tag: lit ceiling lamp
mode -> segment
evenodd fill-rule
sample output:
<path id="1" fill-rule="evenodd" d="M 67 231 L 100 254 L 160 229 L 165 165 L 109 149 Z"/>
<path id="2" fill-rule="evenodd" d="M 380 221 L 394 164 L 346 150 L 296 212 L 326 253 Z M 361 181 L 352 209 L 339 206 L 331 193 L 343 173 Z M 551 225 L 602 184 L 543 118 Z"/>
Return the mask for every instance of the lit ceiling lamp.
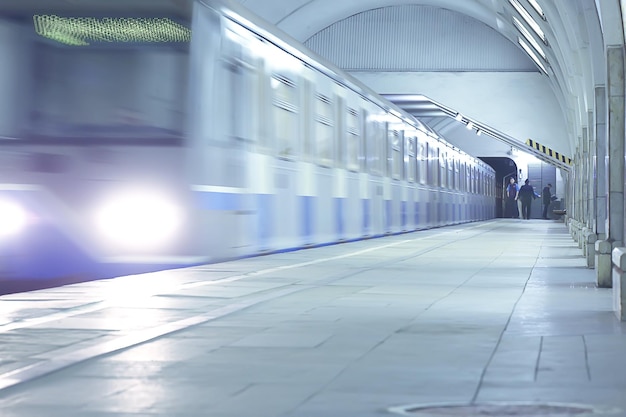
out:
<path id="1" fill-rule="evenodd" d="M 93 42 L 122 42 L 127 43 L 131 42 L 154 43 L 189 42 L 191 38 L 191 30 L 186 27 L 167 18 L 115 18 L 61 17 L 53 15 L 34 15 L 33 19 L 36 33 L 42 36 L 67 45 L 78 46 L 85 46 Z"/>
<path id="2" fill-rule="evenodd" d="M 545 20 L 545 15 L 537 0 L 528 0 L 528 1 L 535 10 L 540 16 L 541 18 Z"/>
<path id="3" fill-rule="evenodd" d="M 518 0 L 509 0 L 509 2 L 516 10 L 519 14 L 524 20 L 539 37 L 543 43 L 547 45 L 547 39 L 539 24 L 535 21 L 525 8 L 520 4 Z"/>
<path id="4" fill-rule="evenodd" d="M 546 67 L 534 51 L 536 51 L 547 64 L 546 54 L 531 34 L 517 18 L 513 15 L 513 23 L 523 36 L 525 39 L 518 37 L 518 43 L 541 70 L 546 74 L 548 73 Z M 538 23 L 524 7 L 520 4 L 518 0 L 509 0 L 509 2 L 544 45 L 549 45 L 545 34 Z M 538 4 L 531 4 L 536 11 L 545 21 L 545 16 Z"/>
<path id="5" fill-rule="evenodd" d="M 529 56 L 542 71 L 547 74 L 547 72 L 546 68 L 542 63 L 538 57 L 533 51 L 531 47 L 520 37 L 518 37 L 518 42 L 520 45 L 525 51 Z"/>
<path id="6" fill-rule="evenodd" d="M 519 20 L 515 17 L 513 17 L 514 24 L 527 41 L 528 41 L 541 56 L 544 60 L 548 60 L 547 59 L 546 55 L 543 49 L 530 33 Z"/>

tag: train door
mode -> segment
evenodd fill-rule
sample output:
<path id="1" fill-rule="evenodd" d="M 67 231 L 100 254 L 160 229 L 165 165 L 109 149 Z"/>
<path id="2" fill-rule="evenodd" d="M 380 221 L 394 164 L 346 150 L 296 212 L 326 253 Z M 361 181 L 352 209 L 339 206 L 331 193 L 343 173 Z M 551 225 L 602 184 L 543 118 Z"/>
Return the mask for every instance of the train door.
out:
<path id="1" fill-rule="evenodd" d="M 213 167 L 208 167 L 212 178 L 211 185 L 216 187 L 214 195 L 225 194 L 220 198 L 223 203 L 221 215 L 214 218 L 216 229 L 225 232 L 216 234 L 216 245 L 220 247 L 227 246 L 232 247 L 235 255 L 249 254 L 256 242 L 256 221 L 254 217 L 255 197 L 249 193 L 250 165 L 251 151 L 258 139 L 260 90 L 261 80 L 259 75 L 260 59 L 254 51 L 258 48 L 259 40 L 237 26 L 225 27 L 222 39 L 222 60 L 218 70 L 223 74 L 217 78 L 224 81 L 215 85 L 220 101 L 217 112 L 224 112 L 217 118 L 223 123 L 216 123 L 224 129 L 217 137 L 223 137 L 223 142 L 218 144 L 218 158 L 213 158 Z"/>
<path id="2" fill-rule="evenodd" d="M 344 123 L 340 130 L 339 149 L 339 157 L 340 165 L 336 172 L 337 189 L 336 193 L 337 215 L 337 225 L 339 239 L 355 239 L 362 236 L 363 214 L 360 190 L 362 177 L 361 172 L 363 165 L 363 117 L 362 104 L 359 98 L 350 91 L 345 89 L 346 97 L 345 105 L 339 111 L 346 115 L 343 117 Z"/>
<path id="3" fill-rule="evenodd" d="M 463 176 L 464 170 L 464 162 L 465 156 L 461 155 L 459 158 L 457 167 L 458 171 L 457 176 L 457 187 L 459 195 L 459 222 L 464 222 L 465 220 L 464 212 L 466 204 L 466 198 L 464 190 Z"/>
<path id="4" fill-rule="evenodd" d="M 404 195 L 404 150 L 403 141 L 404 139 L 402 125 L 400 122 L 390 124 L 387 133 L 388 142 L 387 147 L 389 156 L 388 171 L 388 179 L 389 189 L 385 197 L 386 223 L 385 232 L 390 233 L 398 232 L 402 230 L 402 205 L 405 200 Z"/>
<path id="5" fill-rule="evenodd" d="M 440 185 L 439 156 L 439 151 L 438 144 L 433 140 L 429 140 L 428 146 L 429 181 L 428 210 L 428 227 L 435 227 L 438 223 L 438 213 L 440 201 L 439 189 Z"/>
<path id="6" fill-rule="evenodd" d="M 385 229 L 384 206 L 385 202 L 384 189 L 384 181 L 386 174 L 387 156 L 386 123 L 384 119 L 385 114 L 379 109 L 373 108 L 371 113 L 368 114 L 366 136 L 366 160 L 369 182 L 368 180 L 367 197 L 364 204 L 365 218 L 365 235 L 374 236 L 382 235 Z"/>
<path id="7" fill-rule="evenodd" d="M 428 191 L 427 187 L 428 183 L 428 144 L 427 135 L 421 131 L 417 131 L 417 181 L 415 207 L 414 221 L 417 228 L 424 228 L 428 223 L 427 211 L 428 195 Z"/>
<path id="8" fill-rule="evenodd" d="M 416 184 L 417 165 L 416 152 L 416 138 L 415 133 L 408 125 L 405 131 L 405 136 L 404 140 L 405 144 L 405 155 L 404 166 L 406 181 L 405 190 L 403 198 L 402 222 L 403 230 L 414 230 L 416 227 L 415 220 Z"/>
<path id="9" fill-rule="evenodd" d="M 255 138 L 258 118 L 255 105 L 258 95 L 257 57 L 252 52 L 258 41 L 246 30 L 228 21 L 219 21 L 210 9 L 198 8 L 197 27 L 202 36 L 194 36 L 195 50 L 192 72 L 194 89 L 191 93 L 196 99 L 191 110 L 192 116 L 191 134 L 188 146 L 190 177 L 196 203 L 199 209 L 193 226 L 201 252 L 211 260 L 228 258 L 249 252 L 252 244 L 248 227 L 251 220 L 252 203 L 248 194 L 247 174 L 249 145 Z"/>
<path id="10" fill-rule="evenodd" d="M 267 209 L 266 217 L 268 222 L 263 225 L 268 235 L 269 249 L 297 247 L 301 246 L 303 235 L 309 234 L 310 230 L 302 221 L 300 205 L 310 203 L 310 188 L 304 187 L 299 176 L 300 168 L 298 164 L 300 148 L 301 112 L 299 96 L 303 94 L 299 76 L 292 70 L 294 66 L 300 66 L 298 61 L 277 49 L 273 53 L 279 57 L 267 57 L 274 64 L 294 60 L 288 65 L 268 68 L 270 79 L 270 105 L 267 134 L 273 158 L 267 179 L 271 185 L 271 200 Z"/>
<path id="11" fill-rule="evenodd" d="M 462 194 L 460 188 L 460 157 L 458 153 L 454 159 L 454 192 L 455 196 L 454 219 L 454 223 L 460 223 L 462 218 L 461 219 L 462 201 Z"/>
<path id="12" fill-rule="evenodd" d="M 439 188 L 437 193 L 439 201 L 437 208 L 438 218 L 437 225 L 441 226 L 446 224 L 448 220 L 448 210 L 449 196 L 447 184 L 447 152 L 445 147 L 441 144 L 439 151 Z"/>
<path id="13" fill-rule="evenodd" d="M 315 242 L 329 242 L 337 240 L 336 226 L 339 219 L 334 199 L 337 190 L 335 180 L 335 175 L 337 155 L 337 130 L 341 124 L 338 118 L 338 109 L 342 106 L 333 90 L 334 85 L 326 85 L 319 79 L 316 85 L 317 91 L 313 96 L 313 141 L 315 178 L 316 184 L 313 202 L 313 233 Z"/>

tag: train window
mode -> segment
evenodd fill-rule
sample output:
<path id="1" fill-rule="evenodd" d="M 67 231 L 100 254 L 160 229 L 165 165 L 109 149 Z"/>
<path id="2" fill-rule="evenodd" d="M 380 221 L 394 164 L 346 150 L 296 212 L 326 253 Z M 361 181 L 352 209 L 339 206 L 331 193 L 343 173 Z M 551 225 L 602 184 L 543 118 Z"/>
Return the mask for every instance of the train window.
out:
<path id="1" fill-rule="evenodd" d="M 367 166 L 370 174 L 378 176 L 382 176 L 384 172 L 384 162 L 386 161 L 385 142 L 384 138 L 385 132 L 385 128 L 383 122 L 373 119 L 368 122 L 366 133 L 366 144 Z"/>
<path id="2" fill-rule="evenodd" d="M 417 147 L 418 155 L 417 167 L 418 173 L 418 181 L 422 184 L 427 184 L 427 160 L 428 156 L 427 151 L 427 143 L 424 137 L 418 137 Z"/>
<path id="3" fill-rule="evenodd" d="M 472 177 L 472 191 L 473 193 L 477 193 L 477 170 L 475 166 L 473 166 L 471 175 Z"/>
<path id="4" fill-rule="evenodd" d="M 276 142 L 276 153 L 278 157 L 283 158 L 290 159 L 294 157 L 296 153 L 296 147 L 295 138 L 297 137 L 298 121 L 298 109 L 296 105 L 297 101 L 296 85 L 289 79 L 280 75 L 274 74 L 271 80 L 273 95 L 273 130 Z"/>
<path id="5" fill-rule="evenodd" d="M 349 171 L 359 172 L 359 167 L 360 146 L 361 136 L 359 126 L 359 116 L 357 111 L 348 107 L 346 117 L 346 128 L 347 132 L 346 139 L 346 166 Z"/>
<path id="6" fill-rule="evenodd" d="M 438 156 L 438 149 L 432 142 L 428 142 L 428 185 L 433 186 L 437 186 L 439 181 Z"/>
<path id="7" fill-rule="evenodd" d="M 452 155 L 448 152 L 448 158 L 446 158 L 446 166 L 448 169 L 448 188 L 452 190 L 454 190 L 454 159 L 452 159 Z"/>
<path id="8" fill-rule="evenodd" d="M 480 171 L 480 177 L 481 181 L 480 182 L 479 193 L 483 194 L 485 191 L 485 175 L 483 171 L 481 169 Z"/>
<path id="9" fill-rule="evenodd" d="M 406 179 L 411 183 L 415 182 L 416 178 L 416 137 L 410 136 L 405 138 L 405 149 L 407 150 L 405 154 Z"/>
<path id="10" fill-rule="evenodd" d="M 437 146 L 433 146 L 433 155 L 431 159 L 431 160 L 433 164 L 433 182 L 431 185 L 439 187 L 441 184 L 440 161 L 440 150 Z"/>
<path id="11" fill-rule="evenodd" d="M 223 120 L 224 131 L 217 135 L 217 139 L 228 140 L 253 141 L 258 123 L 258 110 L 254 105 L 258 100 L 259 93 L 255 70 L 257 66 L 256 59 L 250 52 L 253 46 L 243 37 L 238 34 L 226 29 L 226 35 L 222 39 L 222 65 L 220 69 L 222 73 L 221 78 L 224 82 L 217 85 L 216 88 L 222 90 L 216 95 L 222 101 L 217 108 L 217 120 Z M 243 116 L 247 122 L 241 121 Z"/>
<path id="12" fill-rule="evenodd" d="M 4 136 L 18 138 L 28 137 L 44 139 L 52 145 L 56 140 L 90 143 L 116 142 L 133 144 L 180 143 L 184 135 L 188 102 L 198 102 L 204 93 L 189 92 L 189 50 L 191 38 L 191 16 L 165 13 L 158 20 L 150 18 L 104 18 L 60 17 L 53 15 L 35 15 L 36 32 L 24 26 L 2 24 L 2 42 L 8 45 L 9 39 L 18 39 L 10 47 L 17 52 L 10 60 L 6 54 L 2 64 L 2 99 L 7 109 L 0 116 Z M 201 125 L 196 130 L 201 137 L 208 137 L 211 126 Z M 5 81 L 17 83 L 11 88 L 4 88 Z"/>
<path id="13" fill-rule="evenodd" d="M 402 149 L 402 141 L 401 132 L 391 128 L 388 132 L 389 144 L 391 151 L 391 178 L 398 180 L 402 179 L 402 170 L 404 159 Z"/>
<path id="14" fill-rule="evenodd" d="M 314 138 L 315 144 L 315 150 L 317 157 L 317 161 L 320 165 L 328 167 L 333 166 L 334 132 L 333 107 L 332 103 L 328 97 L 318 94 L 315 107 L 316 115 L 315 134 Z"/>
<path id="15" fill-rule="evenodd" d="M 454 170 L 455 184 L 455 188 L 456 190 L 460 190 L 460 163 L 459 159 L 455 159 L 454 162 Z"/>
<path id="16" fill-rule="evenodd" d="M 439 184 L 437 184 L 441 187 L 447 187 L 448 185 L 448 171 L 446 168 L 447 161 L 446 152 L 442 151 L 439 151 Z"/>
<path id="17" fill-rule="evenodd" d="M 487 192 L 487 173 L 483 171 L 482 172 L 481 176 L 483 177 L 483 185 L 482 194 L 486 194 Z"/>
<path id="18" fill-rule="evenodd" d="M 313 129 L 315 125 L 313 114 L 314 111 L 312 107 L 313 103 L 313 95 L 314 87 L 312 82 L 308 78 L 309 73 L 302 78 L 301 83 L 302 93 L 303 99 L 301 113 L 306 116 L 302 116 L 303 132 L 300 151 L 302 160 L 309 162 L 315 162 L 314 133 Z M 309 78 L 313 78 L 312 74 Z"/>

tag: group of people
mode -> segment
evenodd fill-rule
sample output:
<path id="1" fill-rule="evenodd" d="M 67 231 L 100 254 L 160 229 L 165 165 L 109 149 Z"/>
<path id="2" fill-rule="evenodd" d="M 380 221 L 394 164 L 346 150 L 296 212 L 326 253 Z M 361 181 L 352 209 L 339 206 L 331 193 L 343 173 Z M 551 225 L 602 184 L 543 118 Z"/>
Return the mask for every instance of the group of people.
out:
<path id="1" fill-rule="evenodd" d="M 542 218 L 548 220 L 548 209 L 553 199 L 551 192 L 552 184 L 548 184 L 543 188 L 541 196 L 535 193 L 534 189 L 530 184 L 529 179 L 526 179 L 524 185 L 519 188 L 514 177 L 511 177 L 506 190 L 507 196 L 506 212 L 505 217 L 515 218 L 519 218 L 518 201 L 521 201 L 521 207 L 522 217 L 525 219 L 530 219 L 531 213 L 531 204 L 533 200 L 539 197 L 542 198 L 543 208 Z"/>

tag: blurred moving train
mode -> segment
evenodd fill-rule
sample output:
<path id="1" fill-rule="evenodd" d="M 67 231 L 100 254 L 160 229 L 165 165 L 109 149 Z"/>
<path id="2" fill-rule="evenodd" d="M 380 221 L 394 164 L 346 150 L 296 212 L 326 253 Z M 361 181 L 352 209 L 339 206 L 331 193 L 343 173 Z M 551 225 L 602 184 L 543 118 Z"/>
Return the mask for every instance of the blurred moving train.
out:
<path id="1" fill-rule="evenodd" d="M 7 13 L 0 20 L 3 56 L 12 56 L 0 64 L 0 281 L 72 282 L 191 265 L 487 219 L 495 217 L 494 170 L 448 144 L 431 129 L 382 98 L 368 88 L 231 2 L 206 0 L 154 1 L 127 0 L 97 7 L 87 4 L 55 9 L 55 1 L 42 2 L 42 9 Z"/>

